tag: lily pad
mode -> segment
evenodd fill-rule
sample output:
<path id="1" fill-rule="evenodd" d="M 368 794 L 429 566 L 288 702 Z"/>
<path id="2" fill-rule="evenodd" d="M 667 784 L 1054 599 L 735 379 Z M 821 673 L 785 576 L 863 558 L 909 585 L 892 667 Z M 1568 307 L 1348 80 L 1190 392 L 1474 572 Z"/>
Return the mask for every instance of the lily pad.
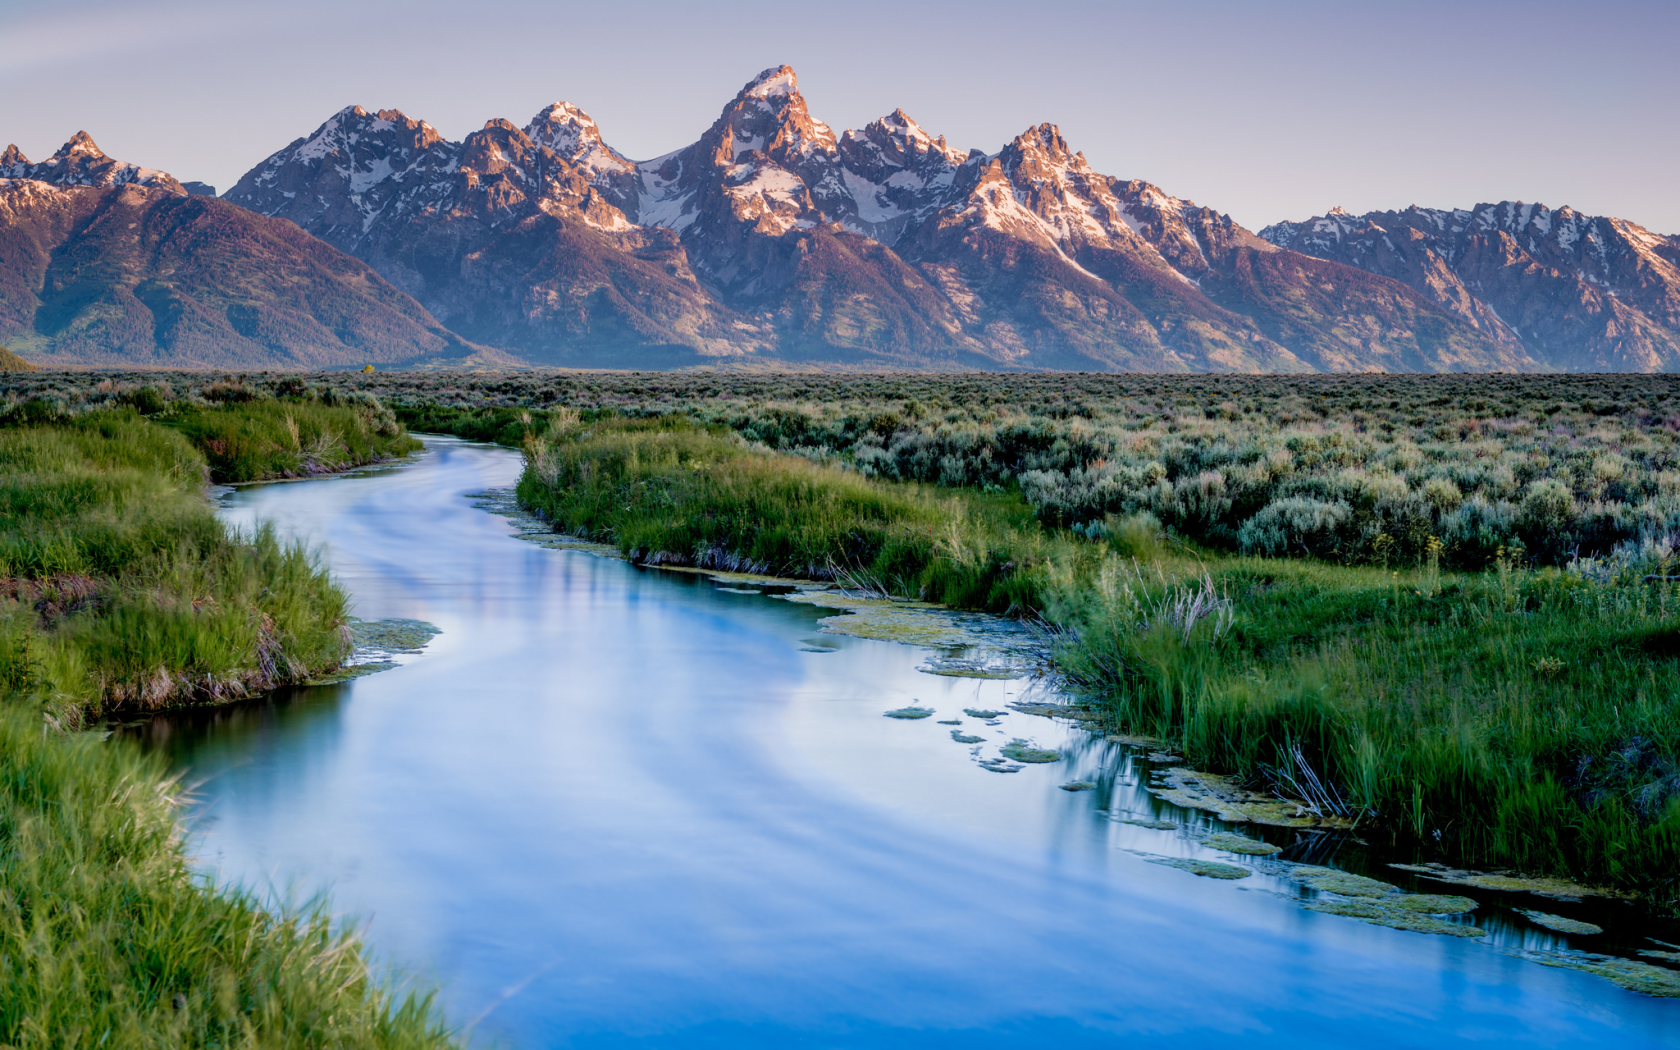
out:
<path id="1" fill-rule="evenodd" d="M 927 718 L 935 713 L 934 709 L 915 706 L 909 706 L 898 709 L 890 710 L 884 713 L 885 717 L 906 720 L 915 720 Z"/>
<path id="2" fill-rule="evenodd" d="M 1146 857 L 1149 862 L 1179 869 L 1204 877 L 1233 880 L 1249 877 L 1253 873 L 1244 868 L 1210 861 L 1186 858 Z"/>
<path id="3" fill-rule="evenodd" d="M 1266 856 L 1281 853 L 1283 848 L 1245 836 L 1226 833 L 1217 833 L 1209 836 L 1203 840 L 1204 844 L 1219 850 L 1245 855 Z"/>

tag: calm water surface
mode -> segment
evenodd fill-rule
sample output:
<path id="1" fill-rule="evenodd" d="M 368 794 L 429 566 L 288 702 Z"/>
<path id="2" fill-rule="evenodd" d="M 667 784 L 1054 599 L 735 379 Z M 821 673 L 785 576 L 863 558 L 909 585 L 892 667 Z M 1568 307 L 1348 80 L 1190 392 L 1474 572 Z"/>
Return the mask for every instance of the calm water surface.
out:
<path id="1" fill-rule="evenodd" d="M 917 700 L 947 717 L 1022 697 L 1028 683 L 947 678 L 919 672 L 926 650 L 817 633 L 822 611 L 517 539 L 508 520 L 474 508 L 464 494 L 515 482 L 520 462 L 508 451 L 434 438 L 420 461 L 373 475 L 240 489 L 225 514 L 240 525 L 264 519 L 320 548 L 365 617 L 431 620 L 444 632 L 399 669 L 242 708 L 161 719 L 137 731 L 200 782 L 191 817 L 197 861 L 224 881 L 295 896 L 330 886 L 336 908 L 360 919 L 381 958 L 440 989 L 450 1016 L 480 1045 L 523 1047 L 1073 1047 L 1134 1045 L 1395 1047 L 1489 1045 L 1644 1047 L 1680 1045 L 1680 1004 L 1635 996 L 1588 975 L 1516 959 L 1490 944 L 1400 932 L 1300 909 L 1266 876 L 1221 883 L 1148 863 L 1128 850 L 1213 857 L 1188 839 L 1111 820 L 1145 799 L 1121 750 L 1046 719 L 1010 713 L 994 728 L 965 717 L 964 731 L 1071 748 L 1072 761 L 1003 775 L 983 770 L 944 725 L 883 719 L 882 712 Z M 1097 792 L 1059 791 L 1077 772 L 1104 778 Z"/>

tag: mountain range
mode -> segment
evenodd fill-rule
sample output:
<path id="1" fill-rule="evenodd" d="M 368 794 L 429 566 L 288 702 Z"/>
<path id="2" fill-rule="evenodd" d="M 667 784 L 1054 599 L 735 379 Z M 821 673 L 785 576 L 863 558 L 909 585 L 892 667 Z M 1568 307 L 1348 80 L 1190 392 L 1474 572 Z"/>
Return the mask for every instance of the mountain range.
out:
<path id="1" fill-rule="evenodd" d="M 1029 128 L 995 153 L 955 148 L 900 111 L 839 134 L 811 114 L 789 66 L 754 77 L 692 145 L 647 161 L 627 159 L 577 106 L 556 102 L 521 126 L 497 118 L 457 143 L 398 111 L 348 107 L 258 164 L 218 200 L 203 186 L 106 158 L 81 134 L 47 162 L 32 165 L 11 147 L 0 160 L 0 339 L 42 362 L 288 365 L 467 362 L 587 367 L 792 366 L 833 368 L 1269 371 L 1661 370 L 1680 366 L 1680 238 L 1657 236 L 1630 222 L 1508 202 L 1464 211 L 1340 212 L 1250 233 L 1228 217 L 1146 183 L 1097 173 L 1050 123 Z"/>

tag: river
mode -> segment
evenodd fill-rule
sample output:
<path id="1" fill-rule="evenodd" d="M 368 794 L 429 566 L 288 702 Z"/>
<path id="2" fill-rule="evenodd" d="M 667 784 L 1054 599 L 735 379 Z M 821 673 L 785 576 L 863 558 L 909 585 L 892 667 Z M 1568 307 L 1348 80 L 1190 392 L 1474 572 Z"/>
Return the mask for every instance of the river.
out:
<path id="1" fill-rule="evenodd" d="M 1538 964 L 1513 952 L 1565 940 L 1486 916 L 1491 937 L 1471 939 L 1404 932 L 1302 909 L 1287 884 L 1264 874 L 1223 882 L 1152 863 L 1143 854 L 1214 856 L 1188 837 L 1116 820 L 1148 808 L 1128 751 L 1065 723 L 1011 711 L 989 727 L 962 708 L 1002 708 L 1032 691 L 1031 682 L 937 676 L 924 672 L 926 649 L 819 632 L 823 610 L 574 550 L 554 550 L 519 539 L 508 519 L 478 508 L 466 494 L 514 484 L 520 466 L 515 452 L 431 437 L 415 462 L 343 478 L 241 488 L 225 500 L 225 518 L 244 527 L 260 519 L 319 548 L 364 617 L 425 619 L 443 632 L 394 670 L 231 708 L 167 715 L 129 731 L 176 762 L 196 789 L 187 816 L 195 862 L 221 880 L 292 901 L 329 888 L 335 909 L 363 926 L 379 960 L 439 992 L 450 1018 L 478 1044 L 518 1047 L 1106 1047 L 1119 1045 L 1345 1047 L 1508 1045 L 1635 1048 L 1680 1045 L 1680 1003 L 1635 995 L 1587 973 Z M 939 721 L 954 718 L 989 742 L 1016 737 L 1069 752 L 1068 761 L 993 773 Z M 904 722 L 881 714 L 917 702 L 938 717 Z M 1099 782 L 1096 791 L 1061 790 L 1076 773 Z"/>

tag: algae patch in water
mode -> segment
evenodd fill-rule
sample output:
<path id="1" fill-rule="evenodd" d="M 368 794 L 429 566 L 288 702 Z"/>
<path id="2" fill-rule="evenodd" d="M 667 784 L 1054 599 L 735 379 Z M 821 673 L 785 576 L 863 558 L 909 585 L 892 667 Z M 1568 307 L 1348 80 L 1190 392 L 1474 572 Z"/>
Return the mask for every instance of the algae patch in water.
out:
<path id="1" fill-rule="evenodd" d="M 1123 818 L 1118 822 L 1150 829 L 1163 831 L 1176 830 L 1180 825 L 1170 821 Z"/>
<path id="2" fill-rule="evenodd" d="M 924 719 L 935 713 L 934 709 L 915 706 L 908 706 L 902 708 L 891 710 L 884 713 L 885 717 L 908 720 Z"/>
<path id="3" fill-rule="evenodd" d="M 982 768 L 992 772 L 1003 773 L 1014 773 L 1025 767 L 1018 765 L 1014 765 L 1001 758 L 996 758 L 981 761 L 977 764 Z"/>
<path id="4" fill-rule="evenodd" d="M 442 630 L 424 621 L 408 619 L 387 619 L 370 622 L 350 617 L 349 624 L 352 642 L 358 655 L 364 652 L 390 654 L 419 652 Z"/>
<path id="5" fill-rule="evenodd" d="M 1407 910 L 1431 914 L 1461 914 L 1474 910 L 1478 907 L 1478 902 L 1469 898 L 1455 895 L 1408 894 L 1384 902 L 1390 906 Z"/>
<path id="6" fill-rule="evenodd" d="M 1562 951 L 1524 953 L 1528 957 L 1544 965 L 1577 970 L 1604 978 L 1625 989 L 1652 996 L 1680 998 L 1680 972 L 1663 967 L 1626 959 L 1586 952 Z"/>
<path id="7" fill-rule="evenodd" d="M 977 719 L 986 720 L 997 719 L 1003 712 L 984 709 L 964 708 L 964 713 L 969 716 Z"/>
<path id="8" fill-rule="evenodd" d="M 1088 780 L 1075 780 L 1060 785 L 1060 789 L 1071 792 L 1080 792 L 1094 789 L 1097 785 L 1093 782 Z"/>
<path id="9" fill-rule="evenodd" d="M 1294 869 L 1290 874 L 1312 889 L 1344 896 L 1376 898 L 1399 894 L 1398 886 L 1335 869 L 1316 867 L 1302 866 Z"/>
<path id="10" fill-rule="evenodd" d="M 950 650 L 981 646 L 999 661 L 1031 661 L 1035 639 L 1024 626 L 999 617 L 957 612 L 943 606 L 917 601 L 899 601 L 857 595 L 822 584 L 802 584 L 796 592 L 773 596 L 783 600 L 843 611 L 820 621 L 823 632 Z M 1019 677 L 1027 671 L 1016 670 L 1008 677 Z M 795 581 L 778 580 L 785 585 Z"/>
<path id="11" fill-rule="evenodd" d="M 307 686 L 324 686 L 341 684 L 363 676 L 395 668 L 398 664 L 389 660 L 377 662 L 351 665 L 342 667 L 336 671 L 317 677 L 305 680 L 303 684 Z"/>
<path id="12" fill-rule="evenodd" d="M 1227 778 L 1183 768 L 1173 768 L 1154 774 L 1161 782 L 1146 786 L 1149 792 L 1164 800 L 1185 808 L 1207 811 L 1230 823 L 1252 823 L 1296 828 L 1315 827 L 1348 828 L 1352 823 L 1342 818 L 1313 813 L 1305 804 L 1243 789 Z"/>
<path id="13" fill-rule="evenodd" d="M 1580 936 L 1602 934 L 1605 930 L 1597 925 L 1535 910 L 1515 909 L 1521 914 L 1539 926 L 1561 933 Z"/>
<path id="14" fill-rule="evenodd" d="M 959 729 L 951 731 L 951 739 L 961 744 L 975 744 L 984 742 L 984 738 L 980 736 L 962 733 Z"/>
<path id="15" fill-rule="evenodd" d="M 1058 762 L 1062 757 L 1058 751 L 1033 747 L 1028 741 L 1017 738 L 1000 749 L 1002 755 L 1017 762 L 1038 764 Z"/>
<path id="16" fill-rule="evenodd" d="M 1195 859 L 1159 857 L 1145 857 L 1151 863 L 1171 867 L 1204 877 L 1232 880 L 1246 878 L 1253 874 L 1247 869 L 1217 862 Z"/>
<path id="17" fill-rule="evenodd" d="M 392 656 L 419 653 L 441 630 L 426 621 L 407 619 L 391 619 L 367 621 L 352 617 L 347 624 L 353 649 L 349 662 L 337 670 L 303 682 L 309 686 L 322 686 L 339 684 L 399 666 Z"/>
<path id="18" fill-rule="evenodd" d="M 1486 935 L 1486 931 L 1472 925 L 1452 922 L 1407 909 L 1392 907 L 1377 901 L 1366 899 L 1351 900 L 1315 900 L 1305 905 L 1308 910 L 1354 918 L 1377 925 L 1414 932 L 1463 937 L 1480 937 Z"/>
<path id="19" fill-rule="evenodd" d="M 1418 865 L 1414 864 L 1392 863 L 1388 867 L 1419 874 L 1434 880 L 1488 890 L 1510 892 L 1524 892 L 1559 900 L 1572 901 L 1588 896 L 1615 898 L 1630 898 L 1631 894 L 1614 890 L 1582 885 L 1568 880 L 1545 877 L 1528 877 L 1507 873 L 1483 873 L 1454 869 L 1436 864 Z"/>
<path id="20" fill-rule="evenodd" d="M 1253 856 L 1270 856 L 1281 852 L 1283 848 L 1245 836 L 1226 833 L 1218 833 L 1208 836 L 1202 840 L 1205 845 L 1222 851 Z"/>
<path id="21" fill-rule="evenodd" d="M 1041 703 L 1021 701 L 1008 705 L 1013 709 L 1022 713 L 1044 717 L 1061 718 L 1087 722 L 1099 720 L 1101 716 L 1091 710 L 1070 704 Z"/>
<path id="22" fill-rule="evenodd" d="M 995 680 L 1010 680 L 1023 677 L 1029 673 L 1027 669 L 1006 663 L 1002 664 L 982 658 L 965 658 L 950 656 L 935 656 L 917 669 L 923 672 L 943 676 Z"/>
<path id="23" fill-rule="evenodd" d="M 962 724 L 962 719 L 949 719 L 947 720 L 939 720 L 936 724 L 952 726 L 957 726 Z"/>

